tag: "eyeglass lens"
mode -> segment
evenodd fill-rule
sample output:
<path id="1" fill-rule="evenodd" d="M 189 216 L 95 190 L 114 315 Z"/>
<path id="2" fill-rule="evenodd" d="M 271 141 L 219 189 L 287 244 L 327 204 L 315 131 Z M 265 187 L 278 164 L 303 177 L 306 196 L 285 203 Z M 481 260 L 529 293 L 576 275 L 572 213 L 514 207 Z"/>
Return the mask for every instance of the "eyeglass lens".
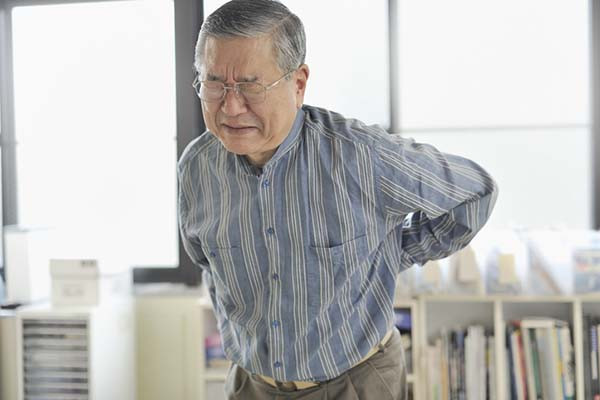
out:
<path id="1" fill-rule="evenodd" d="M 265 98 L 265 89 L 262 85 L 250 82 L 246 83 L 238 83 L 233 87 L 228 87 L 226 88 L 224 84 L 220 82 L 204 82 L 199 85 L 198 95 L 201 99 L 210 102 L 220 101 L 224 98 L 226 89 L 236 91 L 235 87 L 237 87 L 237 94 L 244 98 L 247 103 L 254 103 L 263 101 Z"/>

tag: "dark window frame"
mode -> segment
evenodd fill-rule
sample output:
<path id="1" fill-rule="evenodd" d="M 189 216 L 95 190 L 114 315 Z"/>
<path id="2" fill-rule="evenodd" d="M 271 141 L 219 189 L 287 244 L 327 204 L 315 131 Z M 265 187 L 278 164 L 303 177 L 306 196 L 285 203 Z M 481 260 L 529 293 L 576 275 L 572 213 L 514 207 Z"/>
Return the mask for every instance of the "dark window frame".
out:
<path id="1" fill-rule="evenodd" d="M 14 118 L 14 109 L 11 11 L 14 7 L 25 6 L 112 1 L 125 1 L 123 0 L 0 0 L 0 110 L 2 118 L 0 130 L 0 141 L 2 160 L 1 170 L 2 180 L 2 226 L 18 224 L 17 182 L 16 169 L 16 148 Z M 173 0 L 174 9 L 176 82 L 177 159 L 181 155 L 186 145 L 205 130 L 200 101 L 195 95 L 191 85 L 194 79 L 193 62 L 195 41 L 203 20 L 203 0 Z M 134 266 L 133 273 L 134 284 L 160 282 L 181 283 L 191 286 L 198 286 L 201 281 L 200 269 L 192 263 L 179 239 L 179 265 L 175 267 L 160 267 Z M 1 258 L 0 272 L 4 279 L 4 256 Z"/>

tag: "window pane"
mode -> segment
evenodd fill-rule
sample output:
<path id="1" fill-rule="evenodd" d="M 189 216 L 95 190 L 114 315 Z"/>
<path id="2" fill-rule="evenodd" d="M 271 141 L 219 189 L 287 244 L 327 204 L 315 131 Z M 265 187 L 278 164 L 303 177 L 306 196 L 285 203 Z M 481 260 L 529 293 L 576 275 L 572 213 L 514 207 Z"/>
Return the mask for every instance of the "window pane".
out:
<path id="1" fill-rule="evenodd" d="M 397 108 L 403 129 L 467 126 L 585 124 L 589 122 L 589 80 L 588 0 L 510 0 L 493 2 L 476 0 L 399 0 L 400 103 Z"/>
<path id="2" fill-rule="evenodd" d="M 306 92 L 305 103 L 330 109 L 371 124 L 389 125 L 389 102 L 388 27 L 387 0 L 371 0 L 339 1 L 335 2 L 321 1 L 316 9 L 314 2 L 298 0 L 290 0 L 282 2 L 303 21 L 306 32 L 307 50 L 306 62 L 310 69 L 310 75 Z M 204 0 L 206 17 L 227 1 L 221 0 Z"/>
<path id="3" fill-rule="evenodd" d="M 65 240 L 58 245 L 56 253 L 78 253 L 83 249 L 100 250 L 123 250 L 136 265 L 174 266 L 178 264 L 176 210 L 176 138 L 173 0 L 149 0 L 18 7 L 13 10 L 14 59 L 19 219 L 21 224 L 54 226 L 65 233 Z"/>
<path id="4" fill-rule="evenodd" d="M 551 227 L 592 228 L 591 179 L 591 164 L 589 160 L 589 129 L 584 128 L 574 129 L 534 130 L 516 130 L 452 132 L 405 133 L 417 141 L 433 144 L 442 151 L 462 155 L 479 163 L 497 180 L 499 187 L 499 196 L 496 206 L 488 223 L 489 227 L 505 227 L 513 225 L 529 227 Z"/>

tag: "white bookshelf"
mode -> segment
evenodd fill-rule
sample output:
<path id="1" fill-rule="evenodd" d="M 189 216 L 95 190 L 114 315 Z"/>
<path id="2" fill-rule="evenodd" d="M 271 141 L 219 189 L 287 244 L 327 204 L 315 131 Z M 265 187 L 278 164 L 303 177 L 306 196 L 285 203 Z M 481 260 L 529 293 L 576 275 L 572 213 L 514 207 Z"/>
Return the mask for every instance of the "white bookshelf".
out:
<path id="1" fill-rule="evenodd" d="M 413 336 L 417 336 L 416 349 L 418 366 L 415 370 L 415 380 L 420 389 L 415 391 L 415 400 L 426 400 L 427 387 L 425 346 L 440 333 L 442 327 L 449 329 L 456 327 L 465 328 L 473 324 L 478 324 L 493 332 L 495 337 L 497 394 L 498 400 L 509 400 L 510 394 L 506 392 L 507 378 L 505 370 L 505 334 L 506 322 L 532 316 L 549 317 L 567 321 L 571 327 L 575 356 L 576 400 L 584 400 L 583 341 L 582 323 L 584 314 L 590 313 L 600 316 L 600 294 L 580 296 L 525 296 L 495 295 L 481 296 L 437 295 L 423 295 L 416 298 L 418 304 L 417 308 L 419 315 L 418 323 L 414 324 Z"/>

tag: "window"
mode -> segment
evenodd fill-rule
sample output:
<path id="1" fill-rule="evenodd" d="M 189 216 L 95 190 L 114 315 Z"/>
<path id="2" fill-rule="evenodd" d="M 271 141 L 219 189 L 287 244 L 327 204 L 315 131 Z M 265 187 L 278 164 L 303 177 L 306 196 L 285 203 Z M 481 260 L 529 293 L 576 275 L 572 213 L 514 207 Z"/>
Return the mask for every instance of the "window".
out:
<path id="1" fill-rule="evenodd" d="M 125 252 L 135 265 L 153 265 L 174 266 L 178 265 L 176 209 L 176 140 L 173 5 L 171 1 L 121 1 L 113 2 L 18 7 L 13 9 L 13 27 L 15 114 L 17 160 L 19 223 L 25 225 L 41 225 L 54 227 L 62 234 L 55 252 L 104 251 L 122 247 L 119 252 Z"/>
<path id="2" fill-rule="evenodd" d="M 587 0 L 552 2 L 541 0 L 490 2 L 463 0 L 448 2 L 432 0 L 399 0 L 397 13 L 400 100 L 395 110 L 400 117 L 400 133 L 436 145 L 440 150 L 463 155 L 480 163 L 498 180 L 500 196 L 489 224 L 495 226 L 519 225 L 540 227 L 561 226 L 589 229 L 592 225 L 592 177 L 590 144 L 591 140 L 589 48 L 589 13 Z"/>
<path id="3" fill-rule="evenodd" d="M 14 90 L 3 90 L 3 103 L 11 104 L 14 129 L 6 129 L 5 138 L 13 134 L 14 140 L 3 143 L 16 160 L 11 166 L 16 188 L 8 197 L 16 203 L 9 210 L 21 226 L 53 226 L 56 239 L 52 256 L 59 257 L 117 255 L 136 267 L 137 280 L 197 283 L 199 275 L 178 243 L 176 161 L 186 143 L 202 131 L 200 108 L 191 89 L 193 46 L 201 19 L 202 8 L 193 2 L 176 2 L 169 0 L 79 1 L 29 0 L 0 2 L 3 19 L 2 49 L 10 48 L 10 62 L 3 61 L 4 79 Z M 174 24 L 184 16 L 184 23 Z"/>

